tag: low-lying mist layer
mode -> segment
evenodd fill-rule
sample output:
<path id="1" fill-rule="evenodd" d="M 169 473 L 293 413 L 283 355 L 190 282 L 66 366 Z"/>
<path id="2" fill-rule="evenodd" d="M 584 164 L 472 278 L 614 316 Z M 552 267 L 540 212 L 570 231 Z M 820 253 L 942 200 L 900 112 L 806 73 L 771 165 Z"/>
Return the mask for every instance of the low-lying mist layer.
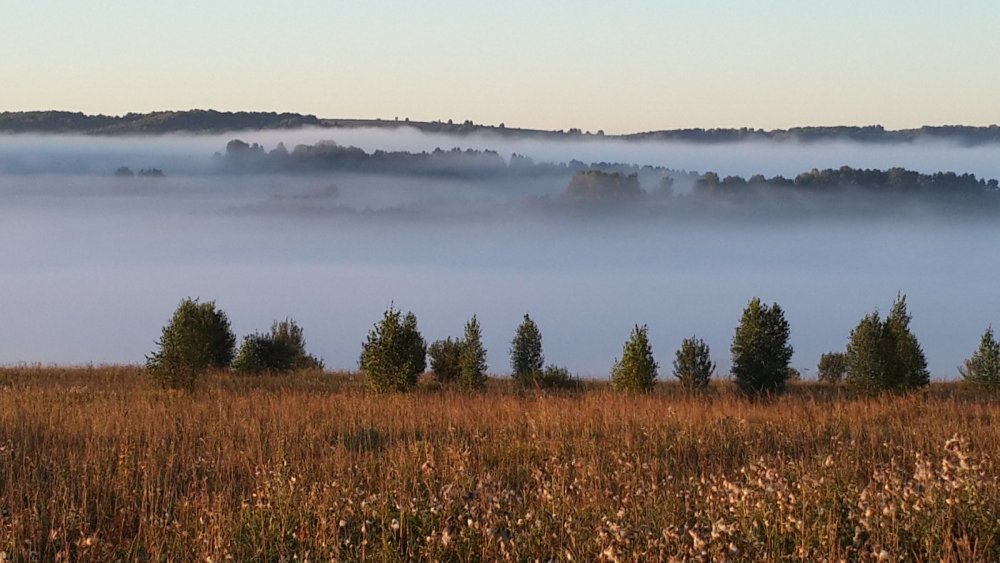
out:
<path id="1" fill-rule="evenodd" d="M 270 326 L 272 320 L 292 316 L 305 328 L 310 346 L 332 368 L 354 369 L 364 335 L 390 302 L 415 312 L 428 340 L 459 335 L 465 320 L 476 312 L 483 327 L 491 372 L 506 373 L 509 342 L 522 315 L 529 311 L 542 328 L 548 359 L 585 376 L 604 377 L 634 323 L 648 323 L 656 357 L 667 367 L 682 338 L 695 334 L 707 340 L 722 372 L 728 370 L 728 346 L 743 306 L 753 295 L 781 303 L 792 326 L 793 364 L 810 377 L 821 352 L 842 349 L 856 321 L 876 307 L 886 308 L 900 290 L 909 296 L 914 325 L 935 376 L 952 378 L 1000 307 L 991 281 L 997 278 L 992 220 L 970 220 L 963 210 L 941 213 L 925 202 L 863 204 L 829 215 L 813 212 L 779 222 L 772 214 L 696 213 L 660 213 L 674 202 L 690 202 L 699 172 L 715 170 L 723 188 L 728 174 L 795 177 L 814 168 L 903 166 L 927 174 L 948 170 L 990 178 L 1000 176 L 995 148 L 913 144 L 888 146 L 841 143 L 692 145 L 620 141 L 557 142 L 469 135 L 458 139 L 409 130 L 355 129 L 336 131 L 340 146 L 416 152 L 451 146 L 492 151 L 508 166 L 511 153 L 567 166 L 556 174 L 480 177 L 393 173 L 376 170 L 242 171 L 220 169 L 227 142 L 237 137 L 267 146 L 313 144 L 330 137 L 329 129 L 201 136 L 117 137 L 0 136 L 0 343 L 0 362 L 141 362 L 178 300 L 186 296 L 214 299 L 229 313 L 239 334 Z M 580 203 L 572 198 L 573 161 L 638 164 L 644 197 L 624 205 Z M 123 165 L 133 171 L 161 169 L 166 177 L 114 177 Z M 677 175 L 665 201 L 659 181 L 667 169 Z M 718 196 L 718 208 L 747 205 Z M 849 190 L 842 201 L 865 202 Z"/>
<path id="2" fill-rule="evenodd" d="M 260 144 L 270 150 L 282 142 L 288 147 L 331 140 L 371 152 L 378 150 L 419 152 L 455 148 L 495 151 L 506 158 L 515 153 L 543 162 L 623 162 L 699 172 L 714 171 L 721 176 L 738 175 L 747 178 L 755 174 L 792 176 L 806 170 L 843 167 L 888 169 L 897 166 L 929 174 L 941 171 L 969 172 L 985 178 L 1000 178 L 1000 147 L 991 144 L 968 146 L 942 141 L 916 141 L 904 144 L 857 143 L 848 141 L 786 142 L 749 141 L 706 144 L 656 140 L 640 141 L 594 137 L 554 140 L 524 136 L 498 136 L 484 133 L 456 136 L 403 127 L 393 129 L 360 127 L 340 129 L 306 128 L 283 130 L 231 132 L 199 135 L 111 136 L 54 135 L 36 134 L 0 135 L 0 172 L 56 172 L 109 174 L 122 164 L 133 168 L 158 167 L 174 174 L 203 173 L 210 169 L 214 152 L 223 152 L 227 142 L 236 138 Z"/>

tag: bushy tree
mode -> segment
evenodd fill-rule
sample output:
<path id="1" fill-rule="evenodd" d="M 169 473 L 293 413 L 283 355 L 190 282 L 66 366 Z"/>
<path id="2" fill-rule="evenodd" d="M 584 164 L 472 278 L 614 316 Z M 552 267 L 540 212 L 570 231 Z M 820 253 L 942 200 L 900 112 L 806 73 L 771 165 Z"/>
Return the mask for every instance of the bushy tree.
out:
<path id="1" fill-rule="evenodd" d="M 534 384 L 538 374 L 542 371 L 544 360 L 542 348 L 542 337 L 536 323 L 525 313 L 522 322 L 517 329 L 510 350 L 510 360 L 513 380 L 522 385 L 529 385 Z"/>
<path id="2" fill-rule="evenodd" d="M 233 363 L 234 370 L 239 373 L 286 372 L 304 369 L 323 368 L 323 362 L 306 352 L 303 331 L 293 319 L 274 322 L 269 333 L 256 333 L 246 336 Z"/>
<path id="3" fill-rule="evenodd" d="M 306 352 L 304 334 L 302 329 L 293 319 L 287 318 L 282 321 L 277 321 L 272 324 L 271 335 L 273 341 L 289 352 L 292 359 L 291 366 L 292 370 L 307 369 L 322 369 L 324 365 L 322 360 Z"/>
<path id="4" fill-rule="evenodd" d="M 895 357 L 897 361 L 893 363 L 890 371 L 893 387 L 899 389 L 913 389 L 926 386 L 931 382 L 925 355 L 916 337 L 910 330 L 909 325 L 912 319 L 907 310 L 905 295 L 901 295 L 897 299 L 885 321 L 886 326 L 891 332 L 895 341 Z"/>
<path id="5" fill-rule="evenodd" d="M 460 381 L 463 387 L 470 389 L 479 389 L 485 385 L 487 364 L 486 359 L 486 350 L 482 342 L 481 330 L 475 314 L 466 324 L 464 337 L 462 341 L 459 365 L 460 369 Z"/>
<path id="6" fill-rule="evenodd" d="M 845 354 L 840 352 L 829 352 L 821 355 L 820 359 L 817 366 L 817 375 L 820 382 L 835 384 L 839 384 L 843 379 L 847 368 Z"/>
<path id="7" fill-rule="evenodd" d="M 673 364 L 674 369 L 673 374 L 678 378 L 685 388 L 692 390 L 702 390 L 708 387 L 716 366 L 711 360 L 709 346 L 701 339 L 692 336 L 683 340 L 680 349 L 677 350 Z"/>
<path id="8" fill-rule="evenodd" d="M 845 357 L 846 369 L 845 381 L 853 388 L 871 393 L 875 393 L 882 389 L 885 378 L 883 365 L 890 355 L 887 344 L 889 339 L 885 334 L 886 330 L 877 311 L 864 316 L 856 327 L 852 330 Z"/>
<path id="9" fill-rule="evenodd" d="M 242 343 L 237 352 L 232 365 L 234 371 L 238 374 L 258 374 L 264 372 L 284 372 L 289 370 L 285 354 L 274 343 L 269 333 L 256 332 L 245 336 Z"/>
<path id="10" fill-rule="evenodd" d="M 167 325 L 163 327 L 161 337 L 157 344 L 159 349 L 146 357 L 148 372 L 155 383 L 163 387 L 178 388 L 189 388 L 203 371 L 210 368 L 222 369 L 228 367 L 233 357 L 236 339 L 231 329 L 229 320 L 224 311 L 216 308 L 214 301 L 200 303 L 197 299 L 185 298 L 179 305 Z"/>
<path id="11" fill-rule="evenodd" d="M 966 360 L 960 372 L 965 382 L 993 390 L 1000 390 L 1000 346 L 994 336 L 993 328 L 989 327 L 982 336 L 979 348 L 970 358 Z"/>
<path id="12" fill-rule="evenodd" d="M 442 383 L 450 383 L 458 380 L 460 373 L 460 362 L 462 351 L 462 339 L 453 340 L 449 336 L 446 340 L 437 340 L 428 347 L 428 354 L 430 358 L 430 368 L 435 378 Z"/>
<path id="13" fill-rule="evenodd" d="M 616 361 L 611 374 L 611 384 L 617 391 L 648 391 L 653 388 L 658 372 L 658 365 L 654 358 L 648 338 L 648 329 L 646 325 L 640 326 L 636 325 L 632 331 L 628 340 L 624 345 L 621 359 Z"/>
<path id="14" fill-rule="evenodd" d="M 785 319 L 783 311 L 777 303 L 768 306 L 762 303 L 758 297 L 749 302 L 742 315 L 740 323 L 736 328 L 731 348 L 733 366 L 732 372 L 739 389 L 744 393 L 757 395 L 784 392 L 786 385 L 789 363 L 794 351 L 788 342 L 790 331 L 788 323 Z"/>
<path id="15" fill-rule="evenodd" d="M 426 343 L 418 329 L 416 316 L 410 311 L 405 316 L 391 305 L 385 312 L 382 321 L 374 325 L 363 346 L 359 362 L 360 369 L 365 373 L 370 385 L 378 391 L 407 391 L 416 385 L 418 375 L 426 369 Z"/>
<path id="16" fill-rule="evenodd" d="M 882 321 L 877 311 L 865 316 L 851 334 L 846 354 L 846 381 L 850 386 L 863 392 L 874 393 L 885 391 L 906 391 L 929 385 L 929 375 L 924 354 L 916 338 L 909 329 L 910 316 L 907 310 L 905 296 L 899 296 L 888 315 Z"/>

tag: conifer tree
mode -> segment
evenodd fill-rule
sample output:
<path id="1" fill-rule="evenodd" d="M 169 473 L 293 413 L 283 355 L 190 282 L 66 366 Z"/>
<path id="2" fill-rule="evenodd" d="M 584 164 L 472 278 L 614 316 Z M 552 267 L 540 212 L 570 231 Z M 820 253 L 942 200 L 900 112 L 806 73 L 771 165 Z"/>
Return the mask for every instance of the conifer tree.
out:
<path id="1" fill-rule="evenodd" d="M 895 357 L 895 361 L 889 364 L 889 378 L 890 388 L 905 390 L 928 386 L 930 378 L 925 355 L 916 338 L 910 330 L 909 326 L 911 318 L 907 310 L 905 295 L 899 295 L 885 321 L 886 330 L 892 335 Z"/>
<path id="2" fill-rule="evenodd" d="M 733 366 L 732 371 L 738 386 L 744 393 L 756 395 L 783 392 L 787 384 L 789 362 L 794 351 L 788 343 L 790 331 L 789 326 L 779 305 L 775 303 L 770 306 L 763 304 L 759 298 L 754 298 L 748 304 L 735 331 L 731 349 Z"/>
<path id="3" fill-rule="evenodd" d="M 636 325 L 632 331 L 628 340 L 624 345 L 621 359 L 616 361 L 611 374 L 611 382 L 613 387 L 620 391 L 643 392 L 652 390 L 658 373 L 658 365 L 654 358 L 648 338 L 648 327 Z"/>
<path id="4" fill-rule="evenodd" d="M 510 358 L 513 380 L 522 385 L 530 385 L 536 381 L 543 368 L 544 360 L 542 348 L 542 337 L 536 323 L 525 313 L 522 323 L 518 327 L 511 345 Z"/>
<path id="5" fill-rule="evenodd" d="M 470 389 L 480 389 L 486 384 L 486 350 L 483 345 L 481 331 L 476 315 L 473 315 L 466 325 L 465 330 L 459 364 L 460 370 L 460 381 L 463 387 Z"/>
<path id="6" fill-rule="evenodd" d="M 709 386 L 710 379 L 715 370 L 715 364 L 711 361 L 709 347 L 703 340 L 693 336 L 683 340 L 680 349 L 677 350 L 675 359 L 673 363 L 674 369 L 674 374 L 688 390 L 703 390 Z"/>
<path id="7" fill-rule="evenodd" d="M 990 326 L 983 334 L 978 350 L 966 361 L 960 371 L 964 381 L 993 391 L 1000 390 L 1000 343 L 995 339 L 993 330 Z"/>

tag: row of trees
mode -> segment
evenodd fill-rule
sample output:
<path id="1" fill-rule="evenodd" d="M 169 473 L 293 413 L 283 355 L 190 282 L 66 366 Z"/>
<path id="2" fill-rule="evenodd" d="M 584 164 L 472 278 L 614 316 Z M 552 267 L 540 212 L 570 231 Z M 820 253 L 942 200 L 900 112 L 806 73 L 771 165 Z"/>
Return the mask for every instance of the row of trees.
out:
<path id="1" fill-rule="evenodd" d="M 441 384 L 457 384 L 466 389 L 479 389 L 486 385 L 487 351 L 482 341 L 481 328 L 475 315 L 466 323 L 463 337 L 458 339 L 447 338 L 428 345 L 418 330 L 416 318 L 412 312 L 402 313 L 391 305 L 379 323 L 374 326 L 363 345 L 359 365 L 372 387 L 380 391 L 405 391 L 415 386 L 419 375 L 427 369 L 426 357 L 430 357 L 431 374 Z M 513 339 L 510 351 L 510 360 L 514 382 L 527 387 L 571 387 L 577 384 L 566 369 L 552 365 L 544 367 L 541 333 L 532 319 L 526 314 Z"/>
<path id="2" fill-rule="evenodd" d="M 156 351 L 147 358 L 148 371 L 155 382 L 168 387 L 189 387 L 203 370 L 231 368 L 238 373 L 284 372 L 323 367 L 322 361 L 307 353 L 302 329 L 292 320 L 276 321 L 269 332 L 246 335 L 239 350 L 227 316 L 211 302 L 184 299 L 164 329 Z M 487 354 L 478 320 L 474 314 L 466 324 L 462 338 L 439 340 L 429 345 L 420 333 L 415 315 L 390 306 L 369 332 L 358 362 L 370 385 L 378 391 L 406 391 L 416 386 L 418 378 L 428 367 L 437 382 L 475 390 L 486 385 Z M 818 367 L 819 380 L 829 383 L 845 383 L 858 391 L 874 394 L 885 391 L 902 392 L 926 386 L 929 381 L 926 359 L 917 338 L 910 330 L 911 319 L 904 296 L 900 295 L 884 318 L 876 311 L 863 317 L 851 333 L 846 350 L 822 355 Z M 731 346 L 732 376 L 740 391 L 752 396 L 784 393 L 788 382 L 797 378 L 797 372 L 788 365 L 794 351 L 789 343 L 790 327 L 779 304 L 767 305 L 756 297 L 748 303 L 735 330 Z M 541 331 L 526 313 L 512 340 L 509 353 L 513 381 L 525 388 L 571 388 L 579 385 L 566 368 L 545 364 Z M 619 391 L 649 391 L 657 381 L 659 366 L 652 352 L 647 326 L 635 325 L 611 371 L 611 385 Z M 707 389 L 716 369 L 708 344 L 695 336 L 683 340 L 673 359 L 673 375 L 689 390 Z M 987 328 L 976 351 L 959 371 L 967 382 L 1000 390 L 1000 347 L 991 328 Z"/>
<path id="3" fill-rule="evenodd" d="M 978 202 L 980 196 L 997 196 L 1000 192 L 997 179 L 982 179 L 968 173 L 941 172 L 926 174 L 898 167 L 890 168 L 886 170 L 853 168 L 848 166 L 843 166 L 837 169 L 814 169 L 791 178 L 776 176 L 769 178 L 759 174 L 751 176 L 748 180 L 738 176 L 728 176 L 723 178 L 712 172 L 707 172 L 695 181 L 694 190 L 695 194 L 721 196 L 759 195 L 770 191 L 776 193 L 793 189 L 801 193 L 831 193 L 851 189 L 873 194 L 907 194 L 954 199 L 964 197 Z"/>
<path id="4" fill-rule="evenodd" d="M 863 393 L 903 392 L 927 386 L 930 380 L 925 355 L 916 337 L 910 330 L 911 316 L 908 311 L 905 296 L 899 295 L 885 319 L 876 311 L 865 316 L 851 333 L 846 351 L 822 354 L 818 366 L 819 381 L 836 384 L 844 383 Z M 790 327 L 779 304 L 768 306 L 755 297 L 745 309 L 732 341 L 732 375 L 741 392 L 752 395 L 783 393 L 788 382 L 798 378 L 798 372 L 788 365 L 794 351 L 789 344 Z M 621 360 L 616 360 L 611 376 L 613 387 L 624 390 L 649 390 L 654 385 L 658 367 L 650 346 L 646 326 L 636 326 L 624 346 Z M 715 368 L 708 345 L 694 336 L 683 341 L 674 359 L 674 376 L 690 389 L 707 389 Z M 1000 389 L 1000 347 L 990 326 L 982 336 L 979 347 L 959 371 L 966 382 L 993 389 Z"/>
<path id="5" fill-rule="evenodd" d="M 789 326 L 780 307 L 776 304 L 768 306 L 755 297 L 747 306 L 736 329 L 732 343 L 732 374 L 740 390 L 751 395 L 771 394 L 783 392 L 791 372 L 789 365 L 793 350 L 789 343 Z M 616 361 L 611 374 L 613 388 L 628 391 L 647 391 L 653 387 L 657 378 L 658 364 L 653 355 L 646 326 L 636 325 L 624 346 L 621 359 Z M 708 387 L 717 365 L 711 360 L 710 347 L 701 339 L 694 336 L 683 340 L 673 360 L 673 375 L 689 390 L 702 390 Z"/>

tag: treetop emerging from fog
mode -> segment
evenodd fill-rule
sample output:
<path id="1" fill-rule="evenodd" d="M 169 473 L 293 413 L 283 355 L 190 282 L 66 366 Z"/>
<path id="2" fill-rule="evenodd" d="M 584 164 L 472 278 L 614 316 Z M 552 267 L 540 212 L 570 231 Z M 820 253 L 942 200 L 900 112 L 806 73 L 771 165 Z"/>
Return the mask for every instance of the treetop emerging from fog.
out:
<path id="1" fill-rule="evenodd" d="M 813 169 L 793 177 L 753 175 L 748 179 L 738 176 L 721 177 L 712 171 L 702 175 L 661 167 L 622 163 L 595 162 L 589 164 L 576 160 L 565 163 L 540 162 L 514 153 L 507 161 L 497 151 L 454 148 L 429 152 L 382 151 L 367 152 L 359 147 L 341 145 L 331 141 L 296 146 L 290 151 L 282 144 L 269 151 L 259 144 L 235 139 L 227 143 L 225 155 L 217 159 L 222 170 L 232 173 L 297 173 L 340 172 L 468 179 L 509 179 L 549 177 L 563 177 L 566 185 L 563 196 L 575 201 L 635 200 L 645 195 L 654 195 L 660 204 L 673 201 L 673 183 L 678 182 L 693 184 L 693 194 L 703 199 L 745 199 L 749 201 L 778 201 L 790 209 L 799 210 L 803 204 L 817 205 L 801 196 L 839 194 L 884 196 L 898 201 L 904 198 L 927 202 L 969 205 L 979 209 L 985 204 L 993 208 L 1000 203 L 1000 190 L 996 179 L 985 180 L 968 173 L 942 172 L 927 174 L 896 167 L 885 170 L 842 167 L 835 169 Z M 841 201 L 818 201 L 827 210 L 847 202 L 857 203 L 854 197 L 846 197 Z"/>

